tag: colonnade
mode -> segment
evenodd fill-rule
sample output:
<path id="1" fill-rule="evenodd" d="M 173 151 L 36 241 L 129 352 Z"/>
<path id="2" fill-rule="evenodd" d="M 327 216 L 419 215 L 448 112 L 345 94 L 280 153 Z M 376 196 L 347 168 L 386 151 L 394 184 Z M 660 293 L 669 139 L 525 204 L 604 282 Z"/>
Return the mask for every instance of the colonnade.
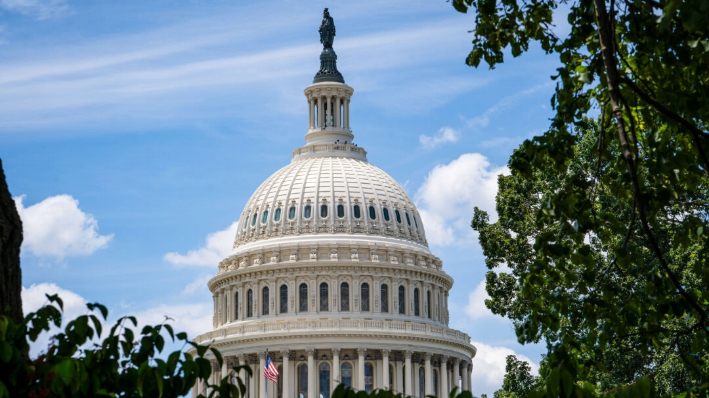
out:
<path id="1" fill-rule="evenodd" d="M 218 384 L 223 375 L 233 374 L 231 367 L 238 365 L 249 365 L 253 372 L 253 377 L 247 377 L 245 370 L 239 375 L 247 386 L 246 398 L 328 398 L 338 384 L 343 383 L 356 390 L 389 389 L 396 393 L 403 393 L 406 397 L 422 398 L 428 394 L 446 398 L 454 387 L 458 387 L 458 391 L 471 391 L 472 362 L 470 358 L 404 350 L 378 349 L 359 348 L 343 349 L 338 348 L 324 349 L 307 348 L 302 350 L 284 349 L 269 353 L 279 372 L 278 383 L 269 382 L 263 375 L 266 355 L 265 350 L 254 354 L 226 355 L 221 369 L 215 363 L 209 384 Z M 193 389 L 192 396 L 196 397 L 200 393 L 207 394 L 207 386 L 201 382 Z"/>
<path id="2" fill-rule="evenodd" d="M 339 128 L 346 130 L 350 130 L 349 115 L 349 108 L 350 100 L 349 95 L 331 94 L 320 93 L 318 96 L 314 94 L 308 97 L 309 111 L 309 129 L 313 129 L 318 128 L 323 129 L 328 127 Z"/>

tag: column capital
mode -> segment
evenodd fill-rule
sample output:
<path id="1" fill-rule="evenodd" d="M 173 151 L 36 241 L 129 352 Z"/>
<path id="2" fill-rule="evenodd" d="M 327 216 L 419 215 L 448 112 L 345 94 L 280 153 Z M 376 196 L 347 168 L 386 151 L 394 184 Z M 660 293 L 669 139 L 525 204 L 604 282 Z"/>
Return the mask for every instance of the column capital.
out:
<path id="1" fill-rule="evenodd" d="M 258 356 L 260 360 L 265 360 L 266 356 L 266 352 L 262 351 L 260 352 L 258 352 L 257 355 Z"/>
<path id="2" fill-rule="evenodd" d="M 454 366 L 458 365 L 460 363 L 460 359 L 456 357 L 452 357 L 451 360 Z"/>
<path id="3" fill-rule="evenodd" d="M 413 351 L 406 351 L 404 352 L 406 359 L 410 360 L 412 357 L 414 353 Z"/>
<path id="4" fill-rule="evenodd" d="M 425 353 L 424 354 L 424 360 L 429 361 L 431 360 L 432 356 L 432 354 L 427 352 Z"/>
<path id="5" fill-rule="evenodd" d="M 338 358 L 341 350 L 341 348 L 340 347 L 331 348 L 333 357 L 338 356 Z"/>
<path id="6" fill-rule="evenodd" d="M 444 363 L 447 364 L 447 362 L 449 358 L 449 357 L 445 355 L 441 355 L 440 358 L 441 363 L 444 364 Z"/>
<path id="7" fill-rule="evenodd" d="M 213 372 L 216 372 L 221 370 L 221 368 L 217 360 L 212 360 L 211 363 Z"/>
<path id="8" fill-rule="evenodd" d="M 391 352 L 391 349 L 382 349 L 381 352 L 382 356 L 385 357 L 389 357 Z"/>
<path id="9" fill-rule="evenodd" d="M 245 365 L 246 363 L 246 354 L 242 354 L 244 353 L 237 355 L 239 362 L 240 365 Z"/>
<path id="10" fill-rule="evenodd" d="M 310 347 L 312 348 L 306 348 L 306 350 L 305 350 L 309 358 L 310 357 L 314 357 L 316 350 L 317 349 Z"/>
<path id="11" fill-rule="evenodd" d="M 366 348 L 357 348 L 358 357 L 359 356 L 364 356 L 366 353 Z"/>
<path id="12" fill-rule="evenodd" d="M 290 349 L 286 349 L 281 349 L 280 352 L 283 357 L 287 359 L 290 354 Z"/>

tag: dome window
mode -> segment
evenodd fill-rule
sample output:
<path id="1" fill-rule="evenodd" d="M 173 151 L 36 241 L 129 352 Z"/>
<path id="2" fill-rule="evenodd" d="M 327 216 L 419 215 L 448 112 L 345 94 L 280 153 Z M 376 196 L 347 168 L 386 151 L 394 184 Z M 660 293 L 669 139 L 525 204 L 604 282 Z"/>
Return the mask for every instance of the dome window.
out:
<path id="1" fill-rule="evenodd" d="M 247 216 L 244 221 L 243 225 L 243 229 L 246 230 L 248 226 L 248 221 L 249 217 Z"/>
<path id="2" fill-rule="evenodd" d="M 291 206 L 289 210 L 288 219 L 291 220 L 295 220 L 296 210 L 295 206 Z"/>
<path id="3" fill-rule="evenodd" d="M 274 220 L 275 222 L 279 222 L 281 218 L 281 209 L 280 207 L 276 209 L 274 213 Z"/>
<path id="4" fill-rule="evenodd" d="M 375 206 L 369 206 L 369 215 L 370 219 L 375 220 L 376 220 L 376 211 L 374 207 Z"/>
<path id="5" fill-rule="evenodd" d="M 252 218 L 252 222 L 251 225 L 254 226 L 256 225 L 257 217 L 258 214 L 256 213 L 255 212 Z"/>
<path id="6" fill-rule="evenodd" d="M 304 218 L 309 219 L 311 218 L 312 212 L 312 206 L 310 205 L 306 205 L 304 209 Z"/>
<path id="7" fill-rule="evenodd" d="M 262 221 L 261 219 L 262 224 L 266 224 L 268 220 L 268 210 L 267 210 L 265 212 L 264 210 L 262 217 Z"/>
<path id="8" fill-rule="evenodd" d="M 383 216 L 385 221 L 388 222 L 390 221 L 390 217 L 388 209 L 385 206 L 382 211 L 383 211 Z"/>
<path id="9" fill-rule="evenodd" d="M 358 205 L 354 205 L 353 209 L 354 217 L 357 219 L 361 218 L 361 213 L 360 206 Z"/>
<path id="10" fill-rule="evenodd" d="M 407 212 L 405 212 L 405 215 L 408 226 L 411 226 L 411 223 L 410 218 Z"/>
<path id="11" fill-rule="evenodd" d="M 398 209 L 395 209 L 395 215 L 397 223 L 401 224 L 402 222 L 401 216 L 400 213 Z"/>
<path id="12" fill-rule="evenodd" d="M 337 207 L 337 217 L 340 218 L 344 218 L 344 206 L 341 204 L 340 203 Z"/>
<path id="13" fill-rule="evenodd" d="M 412 213 L 412 218 L 413 218 L 416 229 L 418 229 L 418 226 L 416 218 Z"/>
<path id="14" fill-rule="evenodd" d="M 328 206 L 324 204 L 322 205 L 321 206 L 320 213 L 320 217 L 323 218 L 327 218 L 328 214 Z"/>

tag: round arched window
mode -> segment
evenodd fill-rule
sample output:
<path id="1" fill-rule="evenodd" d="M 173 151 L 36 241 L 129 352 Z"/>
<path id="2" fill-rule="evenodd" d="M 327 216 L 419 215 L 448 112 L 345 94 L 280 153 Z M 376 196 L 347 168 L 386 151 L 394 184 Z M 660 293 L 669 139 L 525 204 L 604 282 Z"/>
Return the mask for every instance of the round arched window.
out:
<path id="1" fill-rule="evenodd" d="M 390 217 L 388 209 L 385 206 L 382 210 L 384 219 L 387 223 L 388 222 L 390 221 Z"/>
<path id="2" fill-rule="evenodd" d="M 375 220 L 376 218 L 376 211 L 374 207 L 375 206 L 369 206 L 369 215 L 370 219 Z"/>

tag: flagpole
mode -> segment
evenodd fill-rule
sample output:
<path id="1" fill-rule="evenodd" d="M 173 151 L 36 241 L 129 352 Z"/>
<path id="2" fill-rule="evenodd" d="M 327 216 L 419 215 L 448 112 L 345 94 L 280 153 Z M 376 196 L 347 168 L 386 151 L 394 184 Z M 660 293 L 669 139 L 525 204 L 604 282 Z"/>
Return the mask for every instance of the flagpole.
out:
<path id="1" fill-rule="evenodd" d="M 268 378 L 265 382 L 266 389 L 265 390 L 265 397 L 268 398 L 268 380 L 269 382 Z M 266 350 L 266 358 L 268 358 L 268 347 Z M 261 376 L 266 377 L 265 374 L 265 373 Z M 265 369 L 264 370 L 265 372 Z"/>

